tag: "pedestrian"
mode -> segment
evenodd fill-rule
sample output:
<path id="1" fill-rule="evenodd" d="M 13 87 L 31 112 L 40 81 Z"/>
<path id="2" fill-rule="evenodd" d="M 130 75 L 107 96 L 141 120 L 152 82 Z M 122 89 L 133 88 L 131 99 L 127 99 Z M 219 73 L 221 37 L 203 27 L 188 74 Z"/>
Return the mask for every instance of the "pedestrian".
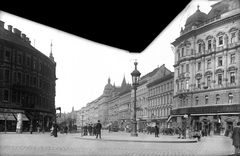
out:
<path id="1" fill-rule="evenodd" d="M 240 154 L 240 122 L 237 122 L 237 126 L 235 128 L 234 126 L 233 132 L 231 137 L 233 141 L 233 143 L 232 143 L 235 149 L 235 153 L 236 155 Z"/>
<path id="2" fill-rule="evenodd" d="M 88 135 L 87 134 L 87 125 L 85 125 L 84 128 L 84 136 Z"/>
<path id="3" fill-rule="evenodd" d="M 59 128 L 55 120 L 53 123 L 53 136 L 56 137 L 57 137 L 57 133 Z"/>
<path id="4" fill-rule="evenodd" d="M 101 139 L 101 130 L 102 126 L 100 122 L 100 120 L 98 120 L 98 123 L 96 125 L 96 139 L 97 139 L 99 135 L 99 139 Z"/>
<path id="5" fill-rule="evenodd" d="M 158 136 L 159 134 L 159 128 L 156 122 L 155 127 L 155 137 L 160 137 Z"/>
<path id="6" fill-rule="evenodd" d="M 97 135 L 96 134 L 96 124 L 93 124 L 93 136 Z"/>
<path id="7" fill-rule="evenodd" d="M 108 127 L 109 131 L 110 134 L 111 131 L 111 123 Z"/>
<path id="8" fill-rule="evenodd" d="M 178 131 L 179 137 L 178 137 L 180 140 L 182 133 L 182 131 L 180 127 L 178 127 Z"/>
<path id="9" fill-rule="evenodd" d="M 64 133 L 68 134 L 68 126 L 66 124 L 64 127 Z"/>

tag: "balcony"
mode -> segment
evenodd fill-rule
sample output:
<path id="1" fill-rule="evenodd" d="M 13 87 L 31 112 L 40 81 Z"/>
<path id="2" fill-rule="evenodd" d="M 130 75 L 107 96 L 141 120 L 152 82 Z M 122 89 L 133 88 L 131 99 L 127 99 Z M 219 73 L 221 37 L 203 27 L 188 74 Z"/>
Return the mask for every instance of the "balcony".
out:
<path id="1" fill-rule="evenodd" d="M 227 83 L 227 87 L 236 87 L 238 85 L 235 83 Z"/>

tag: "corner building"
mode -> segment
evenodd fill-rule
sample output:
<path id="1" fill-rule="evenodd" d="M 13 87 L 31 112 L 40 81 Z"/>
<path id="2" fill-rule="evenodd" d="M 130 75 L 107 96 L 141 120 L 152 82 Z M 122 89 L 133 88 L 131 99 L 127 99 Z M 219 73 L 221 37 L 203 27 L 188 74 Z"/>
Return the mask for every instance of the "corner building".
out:
<path id="1" fill-rule="evenodd" d="M 240 24 L 240 0 L 225 0 L 214 4 L 208 14 L 201 12 L 199 6 L 194 14 L 189 17 L 186 22 L 185 27 L 181 29 L 180 36 L 172 43 L 175 47 L 174 78 L 174 94 L 173 107 L 169 119 L 175 127 L 197 131 L 201 130 L 205 136 L 212 135 L 227 135 L 229 131 L 233 128 L 240 119 L 240 74 L 239 70 L 240 64 L 240 32 L 239 28 Z"/>
<path id="2" fill-rule="evenodd" d="M 33 124 L 33 131 L 36 131 L 38 126 L 43 130 L 49 130 L 51 121 L 54 119 L 55 111 L 55 99 L 56 63 L 51 51 L 49 58 L 33 47 L 28 37 L 18 29 L 8 25 L 8 29 L 4 29 L 4 22 L 0 20 L 0 92 L 0 126 L 3 131 L 5 128 L 5 119 L 6 121 L 7 131 L 15 131 L 18 129 L 21 131 L 29 131 L 30 125 Z"/>

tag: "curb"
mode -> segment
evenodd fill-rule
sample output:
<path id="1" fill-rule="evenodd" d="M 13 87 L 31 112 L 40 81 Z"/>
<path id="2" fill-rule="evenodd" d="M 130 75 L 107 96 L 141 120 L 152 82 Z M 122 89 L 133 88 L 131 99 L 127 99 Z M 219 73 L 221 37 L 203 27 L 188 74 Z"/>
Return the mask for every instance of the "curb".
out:
<path id="1" fill-rule="evenodd" d="M 185 141 L 175 140 L 176 141 L 170 140 L 164 140 L 158 141 L 142 140 L 128 140 L 112 139 L 96 139 L 88 138 L 78 137 L 74 137 L 77 139 L 87 140 L 98 141 L 107 141 L 122 142 L 135 142 L 150 143 L 196 143 L 199 141 L 195 140 L 189 140 Z"/>

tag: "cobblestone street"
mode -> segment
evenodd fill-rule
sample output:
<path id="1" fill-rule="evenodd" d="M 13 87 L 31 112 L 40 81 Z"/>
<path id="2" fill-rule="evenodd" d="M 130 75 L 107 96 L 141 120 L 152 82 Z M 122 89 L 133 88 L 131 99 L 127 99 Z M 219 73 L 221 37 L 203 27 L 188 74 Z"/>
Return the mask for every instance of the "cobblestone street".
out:
<path id="1" fill-rule="evenodd" d="M 104 137 L 114 136 L 116 138 L 130 137 L 129 133 L 118 132 L 110 133 L 103 131 L 102 135 L 102 139 L 96 139 L 92 136 L 93 140 L 88 140 L 80 139 L 81 136 L 80 133 L 72 134 L 59 134 L 57 138 L 51 137 L 49 133 L 41 134 L 43 133 L 26 134 L 6 133 L 8 134 L 0 133 L 0 156 L 46 156 L 51 155 L 66 156 L 64 155 L 73 156 L 129 156 L 153 156 L 157 155 L 170 156 L 216 156 L 227 155 L 232 154 L 234 150 L 231 139 L 223 136 L 205 137 L 199 142 L 195 143 L 158 143 L 153 141 L 159 139 L 165 140 L 170 137 L 177 140 L 177 136 L 166 136 L 160 135 L 160 138 L 154 138 L 154 135 L 148 135 L 146 134 L 148 138 L 153 140 L 152 142 L 131 142 L 129 141 L 123 142 L 104 140 Z M 143 134 L 139 134 L 140 139 Z"/>

